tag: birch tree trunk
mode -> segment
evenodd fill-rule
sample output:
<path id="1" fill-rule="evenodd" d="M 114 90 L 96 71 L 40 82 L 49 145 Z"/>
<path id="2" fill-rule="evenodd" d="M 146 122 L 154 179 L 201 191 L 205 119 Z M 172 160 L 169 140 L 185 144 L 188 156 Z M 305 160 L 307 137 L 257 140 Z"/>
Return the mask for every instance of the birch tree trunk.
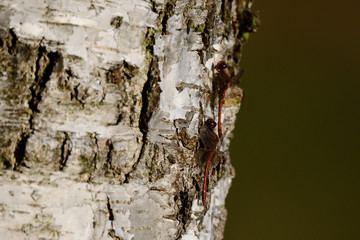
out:
<path id="1" fill-rule="evenodd" d="M 205 118 L 217 118 L 217 106 L 211 103 L 213 76 L 212 65 L 221 60 L 227 61 L 231 75 L 237 75 L 242 45 L 246 32 L 241 29 L 244 9 L 249 7 L 243 1 L 189 0 L 125 0 L 115 1 L 93 0 L 52 1 L 48 0 L 2 0 L 0 8 L 0 239 L 222 239 L 226 217 L 225 200 L 234 172 L 230 162 L 228 151 L 230 132 L 219 146 L 211 165 L 207 200 L 204 207 L 200 201 L 205 168 L 204 154 L 198 136 Z M 233 130 L 241 98 L 241 88 L 232 87 L 228 90 L 223 111 L 223 129 Z"/>

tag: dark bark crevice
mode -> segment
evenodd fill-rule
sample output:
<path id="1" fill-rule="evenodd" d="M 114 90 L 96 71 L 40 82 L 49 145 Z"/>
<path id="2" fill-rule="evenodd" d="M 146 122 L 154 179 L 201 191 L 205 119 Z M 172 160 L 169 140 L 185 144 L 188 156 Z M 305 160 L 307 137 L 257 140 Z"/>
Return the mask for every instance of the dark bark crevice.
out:
<path id="1" fill-rule="evenodd" d="M 93 144 L 93 157 L 91 161 L 92 169 L 94 170 L 96 169 L 96 165 L 99 153 L 99 149 L 97 133 L 93 133 L 89 135 L 92 140 Z"/>
<path id="2" fill-rule="evenodd" d="M 16 47 L 16 45 L 18 41 L 18 39 L 14 31 L 12 30 L 14 29 L 10 29 L 8 33 L 7 45 L 8 53 L 10 54 L 14 54 Z"/>
<path id="3" fill-rule="evenodd" d="M 57 61 L 60 57 L 60 54 L 57 52 L 47 52 L 46 48 L 42 46 L 39 46 L 38 51 L 38 57 L 36 63 L 35 77 L 34 82 L 30 87 L 31 97 L 28 103 L 30 109 L 32 113 L 29 120 L 30 129 L 33 129 L 33 122 L 35 114 L 39 112 L 38 105 L 42 99 L 42 93 L 45 91 L 46 85 L 49 80 L 54 68 Z"/>
<path id="4" fill-rule="evenodd" d="M 113 170 L 112 163 L 112 155 L 114 148 L 113 144 L 111 139 L 108 139 L 106 143 L 106 144 L 108 147 L 107 155 L 106 160 L 107 165 L 108 169 L 109 169 Z"/>
<path id="5" fill-rule="evenodd" d="M 175 202 L 177 202 L 179 208 L 176 215 L 176 219 L 178 220 L 180 224 L 177 235 L 176 236 L 176 240 L 179 240 L 184 232 L 186 232 L 187 224 L 191 216 L 191 209 L 193 198 L 185 188 L 184 191 L 180 191 L 179 194 L 174 197 Z"/>
<path id="6" fill-rule="evenodd" d="M 222 0 L 221 9 L 220 13 L 221 21 L 225 24 L 224 29 L 224 33 L 223 34 L 225 38 L 229 38 L 227 37 L 231 34 L 232 28 L 232 18 L 231 14 L 232 4 L 232 0 Z"/>
<path id="7" fill-rule="evenodd" d="M 28 132 L 22 132 L 20 136 L 16 143 L 15 152 L 14 150 L 15 163 L 13 166 L 13 170 L 18 170 L 20 166 L 22 166 L 24 162 L 26 147 L 27 142 L 30 136 L 30 133 Z"/>
<path id="8" fill-rule="evenodd" d="M 107 202 L 106 202 L 108 214 L 108 219 L 111 223 L 111 229 L 108 229 L 108 234 L 112 239 L 117 240 L 122 240 L 124 239 L 116 235 L 115 229 L 114 227 L 114 223 L 115 219 L 113 210 L 111 205 L 111 201 L 108 195 L 107 198 Z"/>
<path id="9" fill-rule="evenodd" d="M 123 21 L 123 17 L 121 16 L 117 16 L 112 19 L 110 24 L 115 28 L 120 28 L 120 25 L 121 27 Z"/>
<path id="10" fill-rule="evenodd" d="M 95 171 L 97 168 L 97 161 L 98 161 L 100 157 L 99 156 L 100 152 L 99 151 L 98 137 L 96 132 L 92 132 L 94 133 L 88 133 L 88 138 L 90 139 L 89 146 L 90 144 L 92 150 L 90 154 L 88 153 L 90 152 L 85 152 L 85 154 L 81 154 L 79 158 L 81 166 L 80 177 L 81 175 L 82 180 L 89 182 L 91 182 L 93 179 Z"/>
<path id="11" fill-rule="evenodd" d="M 81 98 L 81 95 L 80 97 L 79 91 L 80 83 L 76 85 L 72 88 L 70 95 L 71 100 L 74 100 L 79 103 L 82 109 L 85 107 L 85 103 L 84 103 L 83 99 L 86 95 L 86 91 Z"/>
<path id="12" fill-rule="evenodd" d="M 125 175 L 125 182 L 127 182 L 130 175 L 136 167 L 140 161 L 143 156 L 147 142 L 147 134 L 149 129 L 148 124 L 154 111 L 158 108 L 160 100 L 160 95 L 161 91 L 159 83 L 160 81 L 160 73 L 158 65 L 158 60 L 156 56 L 154 56 L 155 34 L 153 28 L 148 28 L 143 41 L 144 46 L 147 53 L 147 57 L 150 61 L 148 70 L 147 75 L 147 79 L 143 86 L 142 95 L 142 105 L 139 118 L 139 128 L 142 135 L 142 143 L 139 155 L 137 160 L 133 166 L 131 171 Z"/>
<path id="13" fill-rule="evenodd" d="M 165 35 L 167 34 L 167 22 L 170 17 L 175 13 L 176 0 L 169 0 L 166 4 L 164 9 L 163 12 L 163 16 L 161 21 L 162 29 L 162 34 Z"/>
<path id="14" fill-rule="evenodd" d="M 202 41 L 204 45 L 204 51 L 207 51 L 211 43 L 211 32 L 214 27 L 215 21 L 214 23 L 216 12 L 216 5 L 215 0 L 210 0 L 206 2 L 206 9 L 208 10 L 205 22 L 205 27 L 202 33 Z"/>
<path id="15" fill-rule="evenodd" d="M 154 0 L 150 0 L 151 8 L 152 11 L 156 13 L 157 13 L 157 8 L 156 10 L 157 5 L 155 1 Z"/>
<path id="16" fill-rule="evenodd" d="M 110 199 L 107 195 L 107 204 L 108 216 L 108 220 L 112 222 L 114 221 L 114 216 L 112 208 L 110 201 Z"/>
<path id="17" fill-rule="evenodd" d="M 60 163 L 59 169 L 62 170 L 63 170 L 66 165 L 67 162 L 70 155 L 71 155 L 72 147 L 72 143 L 70 139 L 69 134 L 66 132 L 64 132 L 64 138 L 61 147 Z"/>
<path id="18" fill-rule="evenodd" d="M 148 129 L 148 123 L 151 117 L 153 112 L 157 109 L 159 105 L 161 89 L 159 84 L 160 80 L 160 72 L 158 64 L 158 60 L 156 56 L 154 56 L 155 34 L 154 30 L 152 28 L 148 28 L 148 30 L 145 35 L 144 42 L 145 48 L 148 53 L 147 57 L 150 61 L 148 70 L 147 75 L 147 79 L 143 86 L 142 95 L 142 107 L 140 112 L 139 123 L 139 127 L 141 132 L 146 136 Z"/>
<path id="19" fill-rule="evenodd" d="M 3 66 L 8 75 L 8 87 L 0 90 L 2 90 L 2 97 L 8 102 L 9 106 L 17 112 L 19 118 L 15 120 L 20 124 L 17 126 L 18 138 L 13 138 L 6 141 L 6 135 L 3 140 L 8 143 L 8 147 L 13 157 L 11 162 L 5 162 L 6 167 L 17 170 L 24 165 L 24 159 L 26 156 L 27 141 L 35 130 L 34 121 L 36 114 L 40 112 L 38 105 L 42 100 L 42 96 L 46 89 L 46 85 L 50 80 L 50 78 L 54 71 L 58 72 L 62 72 L 62 56 L 57 52 L 49 52 L 40 42 L 38 46 L 34 46 L 21 42 L 12 28 L 6 32 L 6 39 L 1 41 L 1 47 L 4 50 L 2 56 Z M 9 110 L 9 115 L 4 115 L 10 119 L 15 119 Z M 2 36 L 5 36 L 5 32 L 2 32 Z M 10 142 L 16 142 L 11 145 Z"/>
<path id="20" fill-rule="evenodd" d="M 158 108 L 160 99 L 160 95 L 161 91 L 159 83 L 160 81 L 160 71 L 159 71 L 157 59 L 151 59 L 150 66 L 147 75 L 147 80 L 143 86 L 142 97 L 142 106 L 140 114 L 139 123 L 139 127 L 141 132 L 145 135 L 148 131 L 148 123 L 154 111 Z"/>

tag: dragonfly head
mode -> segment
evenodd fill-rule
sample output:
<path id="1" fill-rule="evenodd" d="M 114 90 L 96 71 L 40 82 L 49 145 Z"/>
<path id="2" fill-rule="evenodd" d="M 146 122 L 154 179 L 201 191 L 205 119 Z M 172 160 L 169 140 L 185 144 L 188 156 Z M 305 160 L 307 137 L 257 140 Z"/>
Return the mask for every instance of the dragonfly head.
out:
<path id="1" fill-rule="evenodd" d="M 220 61 L 216 64 L 215 69 L 218 71 L 222 71 L 227 68 L 227 64 L 223 61 Z"/>
<path id="2" fill-rule="evenodd" d="M 205 121 L 205 125 L 210 129 L 214 129 L 216 126 L 216 122 L 212 119 L 210 118 Z"/>

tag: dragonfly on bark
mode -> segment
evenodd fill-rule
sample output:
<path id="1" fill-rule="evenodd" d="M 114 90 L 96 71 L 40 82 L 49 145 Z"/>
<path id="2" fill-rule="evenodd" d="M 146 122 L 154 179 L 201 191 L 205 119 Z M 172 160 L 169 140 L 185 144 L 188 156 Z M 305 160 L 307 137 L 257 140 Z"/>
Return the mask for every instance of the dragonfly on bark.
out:
<path id="1" fill-rule="evenodd" d="M 210 163 L 213 157 L 217 147 L 219 140 L 218 136 L 217 135 L 214 131 L 215 126 L 216 128 L 216 123 L 213 119 L 209 118 L 205 122 L 203 126 L 201 127 L 200 132 L 200 139 L 203 144 L 204 148 L 204 157 L 206 160 L 206 165 L 203 184 L 202 198 L 202 202 L 204 206 L 205 205 L 207 193 L 207 186 L 209 170 Z"/>

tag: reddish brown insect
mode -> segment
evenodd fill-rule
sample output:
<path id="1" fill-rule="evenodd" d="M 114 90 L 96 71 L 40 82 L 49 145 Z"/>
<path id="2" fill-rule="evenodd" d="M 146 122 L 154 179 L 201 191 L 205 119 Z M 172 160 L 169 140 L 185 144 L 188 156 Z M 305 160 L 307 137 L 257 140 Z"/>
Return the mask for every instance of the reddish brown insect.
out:
<path id="1" fill-rule="evenodd" d="M 225 93 L 229 86 L 231 80 L 227 70 L 227 64 L 223 61 L 219 61 L 214 68 L 218 71 L 217 72 L 215 76 L 215 80 L 217 85 L 217 89 L 219 101 L 218 114 L 218 135 L 220 139 L 222 136 L 222 129 L 221 120 L 222 106 L 224 101 L 225 95 Z"/>
<path id="2" fill-rule="evenodd" d="M 212 119 L 210 118 L 205 121 L 205 122 L 200 131 L 200 139 L 204 145 L 205 153 L 204 153 L 206 157 L 207 161 L 205 171 L 203 184 L 202 201 L 202 202 L 204 206 L 206 201 L 207 187 L 208 175 L 210 163 L 212 159 L 216 149 L 219 139 L 215 132 L 213 131 L 216 126 L 216 122 Z"/>

